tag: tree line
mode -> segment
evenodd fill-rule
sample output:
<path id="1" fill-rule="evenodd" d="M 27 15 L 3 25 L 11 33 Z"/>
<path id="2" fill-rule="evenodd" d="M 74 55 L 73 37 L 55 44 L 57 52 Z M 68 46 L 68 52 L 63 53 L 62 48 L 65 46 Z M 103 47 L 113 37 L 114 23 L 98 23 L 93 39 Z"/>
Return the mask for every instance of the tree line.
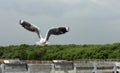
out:
<path id="1" fill-rule="evenodd" d="M 114 43 L 112 44 L 96 45 L 85 45 L 87 44 L 81 45 L 77 45 L 73 44 L 67 45 L 52 45 L 46 46 L 42 47 L 44 46 L 29 45 L 25 44 L 19 45 L 1 46 L 0 49 L 0 59 L 14 59 L 18 58 L 22 60 L 70 60 L 87 59 L 120 59 L 120 43 Z"/>

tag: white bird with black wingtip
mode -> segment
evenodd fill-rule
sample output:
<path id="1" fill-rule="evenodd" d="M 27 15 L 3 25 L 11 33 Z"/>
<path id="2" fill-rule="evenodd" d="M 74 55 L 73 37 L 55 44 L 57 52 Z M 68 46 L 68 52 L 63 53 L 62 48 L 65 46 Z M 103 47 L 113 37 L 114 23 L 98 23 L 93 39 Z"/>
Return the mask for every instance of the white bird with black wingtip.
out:
<path id="1" fill-rule="evenodd" d="M 38 27 L 35 25 L 25 21 L 21 20 L 19 22 L 21 26 L 28 30 L 29 31 L 37 33 L 38 36 L 40 40 L 40 41 L 35 43 L 38 45 L 42 45 L 43 46 L 48 44 L 48 42 L 50 35 L 59 35 L 64 34 L 69 31 L 69 27 L 63 27 L 53 28 L 49 29 L 44 39 L 43 36 L 42 38 L 40 31 L 39 27 Z"/>

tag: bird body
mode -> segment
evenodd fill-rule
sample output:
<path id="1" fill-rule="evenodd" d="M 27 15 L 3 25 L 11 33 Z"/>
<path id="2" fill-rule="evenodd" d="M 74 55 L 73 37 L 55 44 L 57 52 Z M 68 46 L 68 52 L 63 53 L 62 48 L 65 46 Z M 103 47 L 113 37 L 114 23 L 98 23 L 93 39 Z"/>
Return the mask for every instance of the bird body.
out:
<path id="1" fill-rule="evenodd" d="M 36 42 L 36 44 L 44 46 L 44 45 L 48 44 L 48 41 L 51 35 L 59 35 L 64 34 L 69 31 L 69 27 L 63 27 L 53 28 L 49 29 L 45 37 L 46 38 L 42 38 L 39 27 L 36 26 L 25 21 L 21 20 L 19 22 L 21 26 L 22 24 L 22 28 L 23 27 L 29 31 L 37 33 L 38 36 L 40 40 L 39 42 Z"/>

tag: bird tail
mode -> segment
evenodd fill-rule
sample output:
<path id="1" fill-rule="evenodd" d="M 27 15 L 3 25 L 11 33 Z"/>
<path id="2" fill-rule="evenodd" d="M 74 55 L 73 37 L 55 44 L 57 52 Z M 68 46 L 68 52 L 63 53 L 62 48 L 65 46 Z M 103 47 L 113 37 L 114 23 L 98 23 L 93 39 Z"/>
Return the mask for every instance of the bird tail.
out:
<path id="1" fill-rule="evenodd" d="M 35 43 L 37 44 L 36 45 L 44 46 L 49 44 L 49 42 L 42 43 L 39 41 Z"/>

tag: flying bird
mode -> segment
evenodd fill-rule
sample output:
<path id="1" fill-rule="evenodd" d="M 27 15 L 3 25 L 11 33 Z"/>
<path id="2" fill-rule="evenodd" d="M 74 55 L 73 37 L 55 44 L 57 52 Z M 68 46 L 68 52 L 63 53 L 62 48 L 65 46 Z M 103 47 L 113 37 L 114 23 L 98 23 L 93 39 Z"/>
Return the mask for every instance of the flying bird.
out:
<path id="1" fill-rule="evenodd" d="M 21 20 L 19 22 L 21 26 L 25 28 L 26 30 L 37 33 L 38 36 L 40 40 L 41 41 L 37 42 L 35 43 L 39 45 L 43 45 L 43 46 L 49 43 L 48 42 L 48 41 L 51 35 L 59 35 L 64 34 L 69 31 L 69 27 L 63 27 L 53 28 L 49 29 L 44 39 L 43 36 L 42 38 L 40 31 L 39 27 L 38 27 L 35 25 L 25 21 Z"/>

